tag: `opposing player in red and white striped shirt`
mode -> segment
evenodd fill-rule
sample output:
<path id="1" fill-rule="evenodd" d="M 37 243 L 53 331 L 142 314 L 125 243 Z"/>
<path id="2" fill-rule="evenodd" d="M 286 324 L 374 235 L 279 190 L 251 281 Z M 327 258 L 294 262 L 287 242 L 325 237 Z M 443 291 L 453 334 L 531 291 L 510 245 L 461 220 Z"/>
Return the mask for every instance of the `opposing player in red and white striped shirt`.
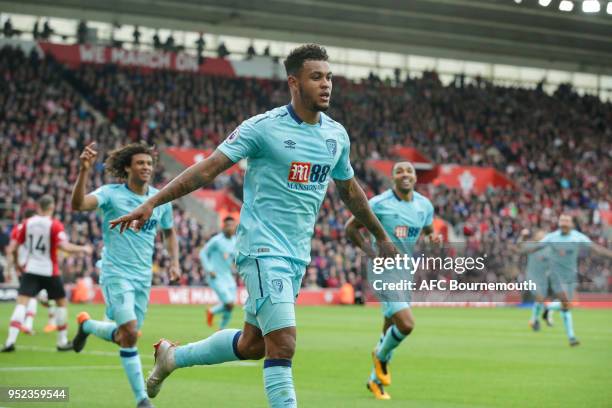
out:
<path id="1" fill-rule="evenodd" d="M 67 339 L 67 300 L 57 262 L 57 249 L 59 248 L 69 253 L 80 253 L 91 254 L 91 247 L 72 244 L 67 239 L 63 225 L 60 221 L 52 217 L 55 207 L 53 197 L 44 194 L 38 201 L 37 214 L 24 221 L 22 228 L 18 230 L 16 242 L 26 248 L 26 258 L 25 265 L 17 265 L 17 269 L 22 275 L 18 295 L 17 304 L 11 318 L 8 336 L 2 352 L 10 352 L 15 350 L 15 342 L 26 317 L 26 306 L 31 298 L 35 298 L 41 290 L 46 289 L 49 300 L 55 300 L 57 305 L 56 316 L 56 321 L 58 328 L 57 347 L 58 351 L 72 350 L 72 346 Z"/>
<path id="2" fill-rule="evenodd" d="M 12 275 L 11 270 L 14 269 L 15 277 L 19 276 L 20 272 L 23 268 L 27 259 L 27 251 L 24 246 L 20 246 L 17 240 L 20 231 L 23 227 L 26 220 L 36 214 L 35 210 L 31 209 L 26 209 L 21 223 L 15 225 L 11 231 L 9 244 L 6 248 L 6 257 L 8 261 L 9 281 L 12 280 Z M 21 327 L 21 331 L 26 334 L 33 334 L 33 320 L 36 314 L 37 306 L 37 299 L 32 297 L 27 304 L 26 309 L 26 315 L 24 323 Z"/>

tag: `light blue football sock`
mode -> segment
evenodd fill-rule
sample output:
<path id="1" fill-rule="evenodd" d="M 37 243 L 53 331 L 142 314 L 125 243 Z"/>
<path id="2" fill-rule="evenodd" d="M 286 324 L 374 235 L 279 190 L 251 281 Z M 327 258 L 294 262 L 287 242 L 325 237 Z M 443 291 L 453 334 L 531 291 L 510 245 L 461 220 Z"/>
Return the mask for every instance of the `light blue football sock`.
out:
<path id="1" fill-rule="evenodd" d="M 222 303 L 216 305 L 210 309 L 211 313 L 214 315 L 218 314 L 224 311 L 225 309 L 224 303 L 223 305 Z"/>
<path id="2" fill-rule="evenodd" d="M 237 348 L 238 340 L 242 331 L 235 329 L 226 329 L 218 331 L 206 339 L 193 343 L 182 346 L 176 347 L 175 354 L 175 365 L 180 368 L 198 365 L 210 365 L 243 359 L 238 352 Z"/>
<path id="3" fill-rule="evenodd" d="M 535 302 L 532 308 L 532 315 L 531 320 L 533 321 L 537 321 L 539 318 L 540 314 L 542 310 L 543 304 L 540 302 Z"/>
<path id="4" fill-rule="evenodd" d="M 562 310 L 561 313 L 563 320 L 565 328 L 566 333 L 569 339 L 575 338 L 575 335 L 573 327 L 573 322 L 572 315 L 570 310 Z"/>
<path id="5" fill-rule="evenodd" d="M 369 380 L 373 381 L 378 383 L 379 381 L 374 368 L 372 368 L 371 373 L 369 377 Z"/>
<path id="6" fill-rule="evenodd" d="M 137 403 L 146 398 L 147 398 L 142 370 L 141 361 L 136 347 L 132 347 L 130 348 L 120 348 L 120 352 L 121 362 L 130 384 Z"/>
<path id="7" fill-rule="evenodd" d="M 548 304 L 546 307 L 548 310 L 557 311 L 563 310 L 562 309 L 562 307 L 561 302 L 557 301 L 556 301 Z"/>
<path id="8" fill-rule="evenodd" d="M 406 336 L 399 331 L 395 325 L 391 325 L 386 332 L 382 342 L 377 349 L 376 352 L 377 357 L 382 361 L 386 362 L 390 359 L 392 350 L 396 348 L 402 341 Z"/>
<path id="9" fill-rule="evenodd" d="M 97 320 L 87 319 L 83 324 L 83 329 L 85 333 L 92 334 L 102 339 L 107 341 L 114 342 L 114 332 L 116 331 L 117 327 L 116 323 L 112 322 L 96 321 Z"/>
<path id="10" fill-rule="evenodd" d="M 382 343 L 385 338 L 385 334 L 381 333 L 377 343 L 376 342 L 376 347 L 374 347 L 375 350 L 379 350 L 378 349 Z M 377 377 L 376 375 L 376 371 L 373 366 L 371 371 L 370 374 L 370 380 L 372 381 L 379 382 Z M 392 352 L 389 352 L 389 359 L 391 359 L 391 356 Z"/>
<path id="11" fill-rule="evenodd" d="M 375 370 L 373 366 L 369 379 L 372 381 L 379 382 L 378 378 Z M 376 350 L 379 348 L 382 343 L 386 334 L 382 333 L 381 334 L 378 341 L 376 346 L 375 349 Z M 389 360 L 391 357 L 392 352 L 389 352 Z"/>
<path id="12" fill-rule="evenodd" d="M 232 313 L 232 311 L 227 309 L 223 311 L 222 319 L 220 323 L 220 329 L 225 329 L 229 323 L 231 319 Z"/>
<path id="13" fill-rule="evenodd" d="M 274 408 L 297 408 L 297 403 L 292 375 L 291 360 L 285 359 L 266 359 L 264 362 L 264 386 L 268 401 L 269 407 Z"/>

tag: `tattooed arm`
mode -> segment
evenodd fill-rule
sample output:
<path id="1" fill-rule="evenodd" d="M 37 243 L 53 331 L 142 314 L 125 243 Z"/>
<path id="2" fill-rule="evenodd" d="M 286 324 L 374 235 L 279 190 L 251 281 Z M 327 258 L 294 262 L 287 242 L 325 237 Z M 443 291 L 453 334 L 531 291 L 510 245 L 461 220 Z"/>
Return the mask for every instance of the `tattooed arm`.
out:
<path id="1" fill-rule="evenodd" d="M 146 221 L 151 215 L 154 208 L 161 205 L 186 195 L 202 187 L 209 185 L 219 174 L 228 169 L 234 164 L 227 156 L 218 150 L 215 150 L 211 156 L 191 166 L 185 170 L 144 203 L 135 209 L 130 213 L 114 220 L 110 221 L 111 228 L 115 228 L 119 224 L 122 232 L 130 226 L 133 221 L 137 222 L 133 226 L 135 230 L 139 230 Z"/>
<path id="2" fill-rule="evenodd" d="M 376 239 L 380 257 L 391 257 L 397 255 L 397 250 L 384 230 L 380 222 L 371 209 L 366 196 L 363 190 L 354 177 L 347 180 L 335 180 L 341 199 L 352 213 L 355 221 L 347 223 L 347 227 L 349 227 L 348 235 L 351 240 L 355 239 L 355 244 L 366 251 L 366 244 L 362 235 L 361 240 L 353 233 L 356 228 L 360 236 L 361 234 L 357 229 L 362 226 L 369 230 Z"/>

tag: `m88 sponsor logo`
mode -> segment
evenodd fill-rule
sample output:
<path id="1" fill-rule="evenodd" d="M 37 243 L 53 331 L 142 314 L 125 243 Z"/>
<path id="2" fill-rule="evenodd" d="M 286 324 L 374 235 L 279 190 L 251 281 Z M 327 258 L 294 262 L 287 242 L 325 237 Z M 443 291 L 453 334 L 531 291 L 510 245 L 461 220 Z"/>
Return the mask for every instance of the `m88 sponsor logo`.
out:
<path id="1" fill-rule="evenodd" d="M 409 238 L 414 238 L 418 236 L 420 232 L 420 228 L 406 226 L 404 225 L 400 225 L 395 227 L 395 236 L 400 239 Z"/>
<path id="2" fill-rule="evenodd" d="M 288 181 L 296 183 L 324 183 L 327 179 L 330 169 L 329 165 L 314 164 L 310 162 L 292 162 L 289 169 L 288 177 Z"/>

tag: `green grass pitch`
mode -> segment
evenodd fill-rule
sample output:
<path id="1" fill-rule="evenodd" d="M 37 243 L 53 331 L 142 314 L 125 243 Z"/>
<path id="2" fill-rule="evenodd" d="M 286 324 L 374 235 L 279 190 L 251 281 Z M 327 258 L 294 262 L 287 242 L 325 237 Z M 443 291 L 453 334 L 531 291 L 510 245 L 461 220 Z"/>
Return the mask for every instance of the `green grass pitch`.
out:
<path id="1" fill-rule="evenodd" d="M 554 328 L 543 327 L 540 333 L 533 333 L 527 326 L 530 310 L 513 308 L 479 309 L 415 308 L 416 330 L 395 352 L 392 364 L 393 384 L 388 388 L 392 401 L 376 401 L 364 386 L 371 366 L 370 352 L 378 337 L 382 318 L 377 307 L 298 307 L 298 344 L 293 373 L 300 407 L 491 407 L 612 407 L 612 310 L 574 310 L 575 331 L 583 344 L 576 348 L 569 348 L 558 313 Z M 34 336 L 19 335 L 16 353 L 0 355 L 0 385 L 66 386 L 70 388 L 70 404 L 0 403 L 4 406 L 25 407 L 134 407 L 135 403 L 120 364 L 117 347 L 90 336 L 83 354 L 54 352 L 55 334 L 42 334 L 46 311 L 40 306 L 35 328 L 39 332 Z M 173 373 L 154 402 L 157 407 L 265 407 L 261 362 L 239 362 L 215 366 L 184 369 Z M 161 336 L 184 343 L 201 339 L 211 334 L 212 330 L 204 325 L 204 306 L 151 306 L 139 342 L 139 348 L 146 374 L 153 362 L 151 345 Z M 104 308 L 98 305 L 72 306 L 69 310 L 71 317 L 70 338 L 76 330 L 75 315 L 82 309 L 89 311 L 93 318 L 102 318 Z M 6 328 L 14 304 L 0 304 L 1 320 Z M 236 310 L 231 327 L 242 325 L 242 311 Z"/>

